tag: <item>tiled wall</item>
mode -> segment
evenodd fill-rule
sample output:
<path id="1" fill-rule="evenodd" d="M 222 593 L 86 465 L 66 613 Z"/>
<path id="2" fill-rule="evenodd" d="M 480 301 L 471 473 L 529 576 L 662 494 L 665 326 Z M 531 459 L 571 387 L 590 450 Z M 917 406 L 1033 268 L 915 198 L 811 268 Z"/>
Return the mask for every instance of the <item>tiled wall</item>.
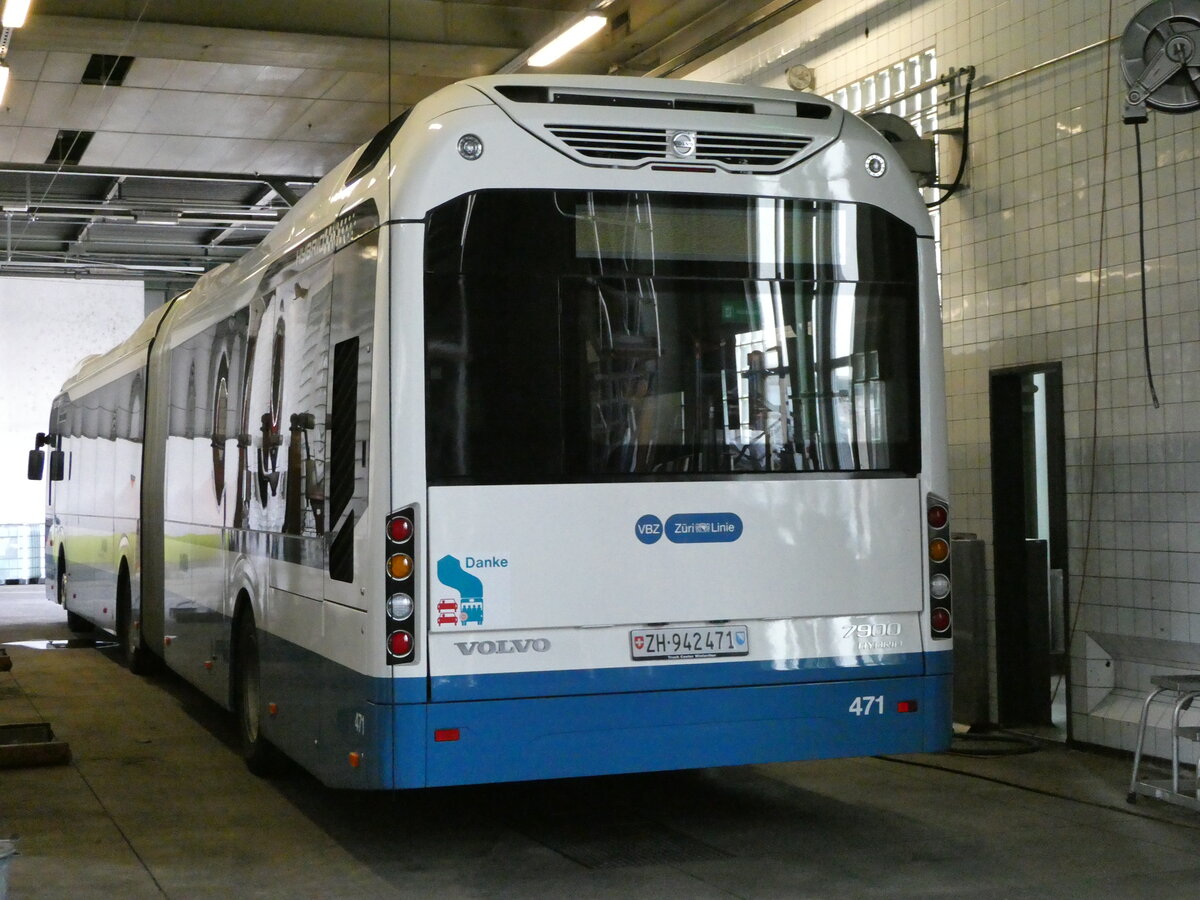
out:
<path id="1" fill-rule="evenodd" d="M 785 68 L 802 63 L 815 70 L 818 92 L 827 93 L 932 46 L 943 70 L 973 65 L 978 72 L 971 112 L 969 188 L 942 206 L 943 313 L 955 530 L 977 533 L 992 547 L 989 373 L 1009 366 L 1061 362 L 1064 374 L 1071 602 L 1078 615 L 1071 643 L 1072 729 L 1076 740 L 1130 749 L 1141 697 L 1155 672 L 1200 671 L 1200 272 L 1198 113 L 1175 115 L 1152 111 L 1143 132 L 1151 357 L 1161 408 L 1153 408 L 1144 375 L 1133 127 L 1122 124 L 1118 36 L 1146 1 L 1062 0 L 824 0 L 687 77 L 786 88 Z M 1156 755 L 1169 755 L 1162 727 L 1150 737 Z M 942 160 L 951 171 L 957 155 L 946 141 Z M 962 122 L 944 110 L 943 128 Z"/>

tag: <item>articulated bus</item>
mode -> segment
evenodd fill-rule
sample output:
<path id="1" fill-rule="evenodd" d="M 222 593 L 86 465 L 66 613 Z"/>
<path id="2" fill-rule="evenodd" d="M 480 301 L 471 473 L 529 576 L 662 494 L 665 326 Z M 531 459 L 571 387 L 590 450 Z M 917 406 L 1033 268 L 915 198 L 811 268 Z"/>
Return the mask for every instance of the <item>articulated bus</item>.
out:
<path id="1" fill-rule="evenodd" d="M 253 252 L 205 275 L 110 352 L 82 361 L 56 398 L 28 472 L 47 481 L 47 591 L 77 627 L 113 631 L 132 670 L 162 663 L 236 714 L 247 764 L 261 772 L 279 750 L 333 787 L 391 789 L 936 750 L 950 743 L 951 607 L 943 373 L 932 225 L 911 176 L 885 140 L 863 122 L 818 96 L 735 86 L 604 77 L 488 76 L 450 86 L 419 103 L 321 180 Z"/>

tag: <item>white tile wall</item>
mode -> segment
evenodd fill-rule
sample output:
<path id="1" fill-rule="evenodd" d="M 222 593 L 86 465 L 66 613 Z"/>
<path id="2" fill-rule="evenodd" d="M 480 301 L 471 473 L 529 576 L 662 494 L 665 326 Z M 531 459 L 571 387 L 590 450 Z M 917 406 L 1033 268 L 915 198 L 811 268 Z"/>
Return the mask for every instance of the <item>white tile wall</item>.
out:
<path id="1" fill-rule="evenodd" d="M 1071 599 L 1080 605 L 1072 647 L 1072 726 L 1075 739 L 1127 749 L 1151 674 L 1200 667 L 1200 234 L 1200 113 L 1174 116 L 1155 112 L 1143 127 L 1151 357 L 1161 409 L 1153 409 L 1144 375 L 1133 129 L 1120 122 L 1122 83 L 1115 40 L 1146 0 L 858 0 L 823 0 L 688 77 L 786 88 L 785 68 L 801 62 L 815 70 L 817 90 L 824 94 L 932 46 L 943 70 L 973 64 L 978 73 L 971 114 L 969 188 L 942 206 L 943 311 L 955 528 L 992 541 L 988 394 L 989 372 L 1002 366 L 1062 361 L 1065 382 Z M 1104 666 L 1082 637 L 1095 633 L 1149 639 L 1139 657 Z M 956 163 L 956 149 L 943 151 L 943 165 Z M 1157 751 L 1166 746 L 1161 730 L 1150 739 Z"/>

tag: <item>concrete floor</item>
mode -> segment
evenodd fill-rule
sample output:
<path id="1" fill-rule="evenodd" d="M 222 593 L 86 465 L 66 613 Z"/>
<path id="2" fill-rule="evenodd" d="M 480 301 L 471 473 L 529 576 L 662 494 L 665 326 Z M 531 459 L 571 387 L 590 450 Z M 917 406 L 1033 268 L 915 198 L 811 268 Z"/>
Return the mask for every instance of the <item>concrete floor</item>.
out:
<path id="1" fill-rule="evenodd" d="M 246 773 L 236 752 L 231 719 L 201 695 L 169 674 L 141 680 L 120 667 L 110 649 L 39 649 L 12 643 L 68 639 L 63 614 L 35 587 L 0 587 L 0 637 L 15 665 L 0 677 L 0 723 L 48 721 L 74 752 L 69 766 L 0 770 L 0 839 L 18 833 L 20 853 L 8 863 L 9 898 L 378 897 L 635 897 L 639 898 L 820 897 L 1189 897 L 1200 891 L 1200 816 L 1151 800 L 1125 804 L 1129 760 L 1050 746 L 1032 754 L 989 759 L 949 755 L 861 759 L 387 794 L 342 793 L 323 788 L 299 770 L 266 782 Z"/>

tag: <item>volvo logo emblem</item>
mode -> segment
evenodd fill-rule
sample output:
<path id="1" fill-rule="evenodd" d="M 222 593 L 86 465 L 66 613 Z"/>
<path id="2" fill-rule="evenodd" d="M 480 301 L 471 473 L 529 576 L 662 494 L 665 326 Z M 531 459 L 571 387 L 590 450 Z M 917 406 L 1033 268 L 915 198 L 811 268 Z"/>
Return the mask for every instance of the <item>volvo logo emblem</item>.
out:
<path id="1" fill-rule="evenodd" d="M 543 637 L 534 639 L 490 640 L 480 641 L 456 642 L 455 645 L 463 655 L 468 656 L 475 654 L 482 655 L 521 653 L 533 652 L 544 653 L 550 650 L 551 642 Z"/>
<path id="2" fill-rule="evenodd" d="M 677 131 L 669 134 L 670 149 L 675 156 L 681 158 L 694 158 L 697 147 L 696 131 Z"/>

